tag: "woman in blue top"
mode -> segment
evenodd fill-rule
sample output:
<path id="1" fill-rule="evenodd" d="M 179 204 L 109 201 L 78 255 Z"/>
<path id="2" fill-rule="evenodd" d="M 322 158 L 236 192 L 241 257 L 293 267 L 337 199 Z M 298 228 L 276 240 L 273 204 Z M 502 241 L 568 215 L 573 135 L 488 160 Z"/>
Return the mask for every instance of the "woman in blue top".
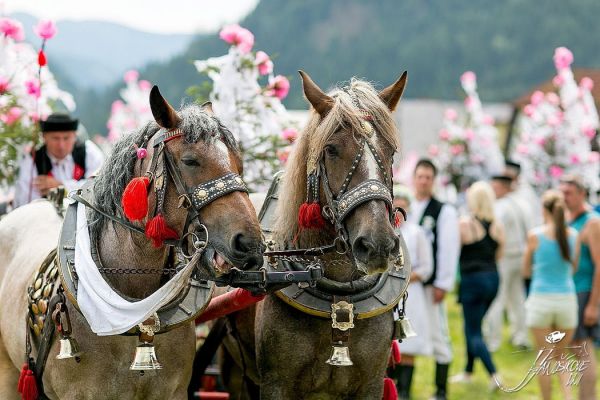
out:
<path id="1" fill-rule="evenodd" d="M 533 333 L 538 352 L 543 351 L 536 360 L 541 362 L 551 360 L 552 366 L 563 354 L 567 355 L 565 348 L 570 344 L 577 322 L 577 301 L 573 276 L 576 263 L 575 246 L 577 234 L 574 229 L 567 227 L 565 219 L 565 206 L 561 193 L 556 191 L 547 191 L 542 198 L 544 224 L 531 230 L 528 235 L 528 241 L 524 259 L 524 274 L 531 277 L 530 293 L 525 305 L 526 309 L 526 323 Z M 541 370 L 538 375 L 543 399 L 551 399 L 551 372 Z M 568 384 L 569 373 L 558 374 L 565 399 L 572 399 Z M 558 330 L 560 334 L 551 334 Z"/>

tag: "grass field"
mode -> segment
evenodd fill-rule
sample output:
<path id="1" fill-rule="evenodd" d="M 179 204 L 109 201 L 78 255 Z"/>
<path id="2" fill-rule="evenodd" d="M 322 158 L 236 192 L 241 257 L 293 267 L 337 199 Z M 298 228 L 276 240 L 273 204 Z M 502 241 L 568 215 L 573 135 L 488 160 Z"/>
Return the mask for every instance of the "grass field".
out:
<path id="1" fill-rule="evenodd" d="M 477 360 L 475 364 L 475 370 L 472 383 L 449 384 L 449 399 L 463 400 L 494 399 L 505 399 L 516 400 L 541 398 L 538 381 L 534 379 L 520 391 L 513 393 L 506 393 L 499 391 L 491 393 L 488 387 L 489 383 L 489 378 L 481 362 Z M 493 360 L 505 386 L 514 387 L 525 377 L 536 356 L 535 350 L 521 352 L 507 344 L 509 334 L 506 326 L 503 333 L 504 339 L 503 344 L 499 350 L 493 354 Z M 462 372 L 464 368 L 466 355 L 461 305 L 457 303 L 454 292 L 447 299 L 450 331 L 454 353 L 454 360 L 451 366 L 450 376 Z M 435 362 L 430 358 L 417 358 L 412 390 L 412 399 L 418 400 L 427 399 L 434 393 L 434 378 Z M 558 385 L 558 377 L 553 379 L 553 399 L 562 399 L 562 394 Z M 576 399 L 577 387 L 573 387 L 574 398 Z M 596 349 L 596 355 L 600 358 L 600 351 Z"/>

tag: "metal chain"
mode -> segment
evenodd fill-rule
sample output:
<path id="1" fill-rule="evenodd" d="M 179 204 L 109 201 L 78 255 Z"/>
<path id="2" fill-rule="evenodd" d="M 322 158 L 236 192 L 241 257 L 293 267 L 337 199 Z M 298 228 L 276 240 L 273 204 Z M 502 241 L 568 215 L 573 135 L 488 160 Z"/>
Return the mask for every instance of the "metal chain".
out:
<path id="1" fill-rule="evenodd" d="M 102 273 L 107 274 L 138 274 L 142 275 L 147 274 L 163 274 L 161 275 L 175 274 L 179 271 L 177 268 L 150 269 L 138 268 L 131 269 L 121 268 L 106 268 L 102 267 L 97 269 Z"/>
<path id="2" fill-rule="evenodd" d="M 314 264 L 317 258 L 308 258 L 300 256 L 276 256 L 274 257 L 282 261 L 293 262 L 299 263 L 307 265 Z M 328 261 L 321 260 L 322 263 L 333 266 L 337 265 L 342 266 L 347 264 L 350 262 L 347 260 L 326 260 Z"/>

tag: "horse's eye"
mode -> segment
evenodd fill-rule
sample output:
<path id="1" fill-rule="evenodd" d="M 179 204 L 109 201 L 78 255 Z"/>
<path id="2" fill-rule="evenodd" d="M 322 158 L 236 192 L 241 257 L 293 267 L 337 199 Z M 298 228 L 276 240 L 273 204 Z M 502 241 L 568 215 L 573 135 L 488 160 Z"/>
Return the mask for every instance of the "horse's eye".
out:
<path id="1" fill-rule="evenodd" d="M 197 160 L 189 158 L 185 158 L 187 159 L 182 159 L 183 164 L 184 164 L 187 166 L 200 166 L 200 165 Z"/>
<path id="2" fill-rule="evenodd" d="M 326 155 L 330 157 L 335 157 L 339 156 L 339 153 L 336 147 L 332 145 L 326 145 L 324 149 Z"/>

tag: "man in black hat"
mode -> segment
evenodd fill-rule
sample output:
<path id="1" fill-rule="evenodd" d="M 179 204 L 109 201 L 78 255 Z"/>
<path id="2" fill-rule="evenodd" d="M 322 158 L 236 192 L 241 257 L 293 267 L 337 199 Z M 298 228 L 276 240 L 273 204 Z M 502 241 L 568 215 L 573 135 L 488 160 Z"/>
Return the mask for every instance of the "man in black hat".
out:
<path id="1" fill-rule="evenodd" d="M 78 126 L 78 119 L 72 119 L 68 114 L 51 114 L 46 120 L 39 122 L 43 137 L 43 146 L 27 155 L 21 160 L 19 168 L 19 176 L 16 184 L 15 199 L 15 207 L 26 204 L 35 199 L 46 196 L 50 190 L 59 186 L 63 186 L 69 191 L 80 187 L 88 176 L 93 174 L 102 164 L 104 157 L 100 149 L 89 140 L 84 142 L 78 140 L 76 133 Z"/>

